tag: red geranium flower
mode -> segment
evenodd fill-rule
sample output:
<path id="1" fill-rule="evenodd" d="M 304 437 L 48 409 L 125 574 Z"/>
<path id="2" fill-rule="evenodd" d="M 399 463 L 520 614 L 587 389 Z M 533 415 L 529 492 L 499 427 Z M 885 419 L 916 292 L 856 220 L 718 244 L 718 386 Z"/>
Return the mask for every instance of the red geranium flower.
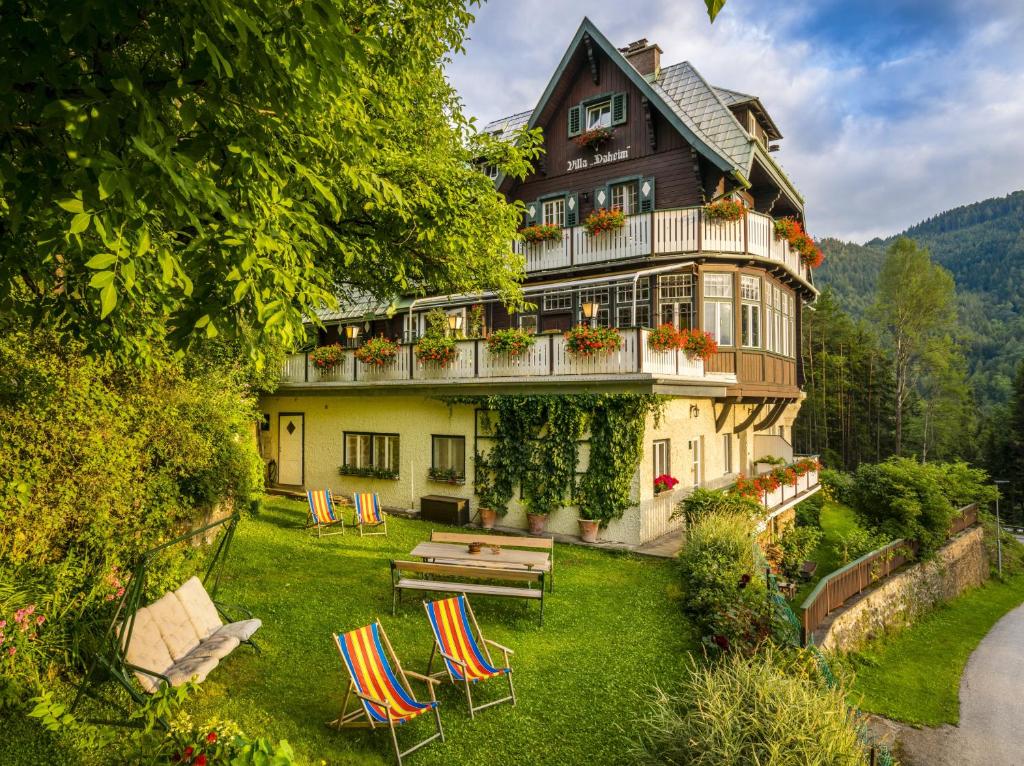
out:
<path id="1" fill-rule="evenodd" d="M 217 735 L 215 731 L 211 731 L 206 738 L 207 743 L 214 743 L 217 739 Z"/>

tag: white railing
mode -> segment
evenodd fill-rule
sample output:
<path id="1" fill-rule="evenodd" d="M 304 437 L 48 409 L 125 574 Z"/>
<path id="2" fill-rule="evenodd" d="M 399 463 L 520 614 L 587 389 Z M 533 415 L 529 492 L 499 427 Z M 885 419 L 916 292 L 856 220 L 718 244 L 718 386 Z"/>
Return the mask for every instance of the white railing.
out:
<path id="1" fill-rule="evenodd" d="M 582 225 L 566 229 L 563 238 L 556 242 L 527 243 L 519 241 L 513 243 L 514 252 L 525 256 L 527 273 L 654 255 L 697 253 L 747 254 L 783 264 L 794 274 L 806 280 L 809 275 L 808 269 L 790 248 L 788 242 L 776 238 L 773 217 L 749 210 L 745 218 L 734 222 L 716 222 L 706 220 L 701 207 L 660 210 L 627 216 L 624 228 L 590 237 Z"/>
<path id="2" fill-rule="evenodd" d="M 641 257 L 651 254 L 650 223 L 650 214 L 626 215 L 626 223 L 621 229 L 590 235 L 583 226 L 573 227 L 573 246 L 572 261 L 573 265 L 581 265 L 612 260 Z"/>
<path id="3" fill-rule="evenodd" d="M 382 382 L 467 381 L 498 378 L 524 379 L 555 376 L 588 376 L 643 375 L 699 381 L 705 380 L 704 363 L 699 359 L 691 359 L 681 350 L 655 351 L 648 346 L 648 330 L 633 328 L 619 331 L 623 342 L 617 351 L 587 357 L 570 353 L 564 335 L 550 334 L 536 336 L 535 344 L 517 358 L 506 354 L 492 355 L 483 339 L 456 342 L 456 358 L 449 365 L 417 361 L 414 356 L 414 346 L 402 343 L 395 358 L 385 366 L 367 365 L 356 360 L 351 350 L 345 353 L 342 363 L 332 371 L 322 372 L 308 361 L 308 354 L 291 354 L 282 364 L 281 383 L 286 386 L 353 385 Z"/>

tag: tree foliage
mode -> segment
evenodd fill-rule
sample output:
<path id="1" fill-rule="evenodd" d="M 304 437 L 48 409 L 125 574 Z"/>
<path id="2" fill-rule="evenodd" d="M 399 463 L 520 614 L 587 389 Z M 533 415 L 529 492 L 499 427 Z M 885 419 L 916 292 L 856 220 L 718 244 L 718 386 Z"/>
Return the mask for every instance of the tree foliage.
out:
<path id="1" fill-rule="evenodd" d="M 504 201 L 477 166 L 483 160 L 521 177 L 538 150 L 536 132 L 506 144 L 478 134 L 441 70 L 446 55 L 459 50 L 471 15 L 461 0 L 418 0 L 397 4 L 374 4 L 361 0 L 313 0 L 299 4 L 260 3 L 255 0 L 186 0 L 170 3 L 41 0 L 4 15 L 0 36 L 0 308 L 10 321 L 42 323 L 91 346 L 147 357 L 166 339 L 181 348 L 197 335 L 238 334 L 256 348 L 269 336 L 287 347 L 303 336 L 302 318 L 355 290 L 389 298 L 400 292 L 495 289 L 515 303 L 523 264 L 509 249 L 520 211 Z"/>

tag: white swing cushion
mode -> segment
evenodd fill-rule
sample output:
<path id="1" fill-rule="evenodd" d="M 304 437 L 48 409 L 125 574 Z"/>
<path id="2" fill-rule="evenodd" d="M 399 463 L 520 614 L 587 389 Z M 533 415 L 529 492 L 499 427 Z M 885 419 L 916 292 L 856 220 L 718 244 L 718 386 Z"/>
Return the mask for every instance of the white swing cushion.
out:
<path id="1" fill-rule="evenodd" d="M 129 642 L 125 648 L 125 660 L 132 665 L 159 673 L 164 674 L 174 663 L 158 627 L 147 607 L 143 607 L 136 611 L 134 624 Z M 152 693 L 159 687 L 160 681 L 152 676 L 136 671 L 136 676 L 145 691 Z"/>
<path id="2" fill-rule="evenodd" d="M 204 640 L 220 629 L 223 625 L 216 607 L 198 577 L 193 576 L 174 592 L 184 609 L 199 639 Z"/>
<path id="3" fill-rule="evenodd" d="M 157 625 L 172 658 L 176 661 L 182 660 L 199 645 L 200 639 L 187 613 L 175 594 L 171 592 L 163 596 L 147 608 Z"/>

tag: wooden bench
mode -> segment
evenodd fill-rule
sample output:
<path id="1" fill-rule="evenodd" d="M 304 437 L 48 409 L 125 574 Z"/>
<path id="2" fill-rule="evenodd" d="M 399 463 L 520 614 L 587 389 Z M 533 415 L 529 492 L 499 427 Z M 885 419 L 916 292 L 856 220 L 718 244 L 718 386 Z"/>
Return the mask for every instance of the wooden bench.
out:
<path id="1" fill-rule="evenodd" d="M 507 569 L 496 569 L 436 563 L 391 560 L 393 592 L 393 615 L 395 615 L 403 590 L 468 594 L 540 600 L 540 624 L 543 625 L 544 593 L 544 572 L 539 570 Z M 484 579 L 488 582 L 455 582 L 448 578 Z M 539 584 L 539 588 L 529 587 L 534 584 Z"/>
<path id="2" fill-rule="evenodd" d="M 547 565 L 542 567 L 534 567 L 549 573 L 549 590 L 553 592 L 554 539 L 548 538 L 542 538 L 481 533 L 460 533 L 440 532 L 431 530 L 431 542 L 468 544 L 472 542 L 481 542 L 484 546 L 495 545 L 511 548 L 522 548 L 549 551 L 549 559 Z M 452 560 L 445 563 L 458 563 Z M 509 568 L 520 568 L 514 565 Z"/>
<path id="3" fill-rule="evenodd" d="M 818 565 L 816 561 L 810 560 L 804 561 L 800 571 L 800 577 L 804 580 L 810 580 L 816 571 Z"/>

